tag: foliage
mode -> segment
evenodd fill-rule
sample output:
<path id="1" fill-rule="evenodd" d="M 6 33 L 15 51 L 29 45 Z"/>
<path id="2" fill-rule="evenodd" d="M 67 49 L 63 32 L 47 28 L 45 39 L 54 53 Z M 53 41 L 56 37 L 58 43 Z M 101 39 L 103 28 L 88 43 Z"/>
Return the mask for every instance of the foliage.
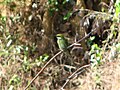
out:
<path id="1" fill-rule="evenodd" d="M 63 17 L 64 20 L 68 20 L 72 14 L 73 13 L 69 12 Z"/>
<path id="2" fill-rule="evenodd" d="M 50 55 L 44 54 L 43 55 L 39 57 L 39 58 L 35 60 L 36 65 L 38 66 L 42 66 L 42 64 L 48 60 L 49 56 Z"/>
<path id="3" fill-rule="evenodd" d="M 96 44 L 94 44 L 91 46 L 90 55 L 91 56 L 90 59 L 91 63 L 93 67 L 96 66 L 100 65 L 101 63 L 102 57 L 102 53 L 101 48 L 98 48 L 100 47 Z"/>
<path id="4" fill-rule="evenodd" d="M 120 13 L 120 1 L 118 0 L 116 0 L 115 7 L 116 7 L 115 12 L 116 17 L 118 17 L 119 19 Z"/>
<path id="5" fill-rule="evenodd" d="M 13 75 L 13 76 L 9 81 L 10 86 L 12 84 L 16 84 L 16 85 L 20 83 L 20 79 L 17 75 Z"/>
<path id="6" fill-rule="evenodd" d="M 67 4 L 73 2 L 72 0 L 63 0 L 63 1 L 59 1 L 59 0 L 48 0 L 47 4 L 48 3 L 48 8 L 49 8 L 49 11 L 51 16 L 52 15 L 53 16 L 55 14 L 55 12 L 58 12 L 60 13 L 64 10 L 66 9 L 66 11 L 64 13 L 67 13 L 63 16 L 63 20 L 68 20 L 69 18 L 73 14 L 71 13 L 71 8 L 69 8 L 69 10 L 67 11 L 66 6 L 67 6 Z M 67 11 L 67 12 L 66 12 Z"/>
<path id="7" fill-rule="evenodd" d="M 91 36 L 93 37 L 90 37 L 87 41 L 88 46 L 91 47 L 92 46 L 94 42 L 93 41 L 95 38 L 95 36 Z"/>
<path id="8" fill-rule="evenodd" d="M 51 14 L 55 11 L 58 11 L 59 9 L 58 5 L 58 1 L 56 0 L 48 0 L 48 4 L 50 8 L 49 9 L 49 10 Z"/>

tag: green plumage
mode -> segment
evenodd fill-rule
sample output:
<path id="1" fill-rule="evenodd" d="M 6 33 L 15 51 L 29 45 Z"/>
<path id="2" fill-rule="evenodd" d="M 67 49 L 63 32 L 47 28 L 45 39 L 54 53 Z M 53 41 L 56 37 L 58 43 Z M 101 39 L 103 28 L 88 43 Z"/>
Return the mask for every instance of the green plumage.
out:
<path id="1" fill-rule="evenodd" d="M 56 35 L 57 39 L 57 43 L 59 47 L 60 50 L 65 50 L 63 51 L 67 50 L 68 44 L 67 38 L 66 40 L 62 34 L 58 34 Z"/>

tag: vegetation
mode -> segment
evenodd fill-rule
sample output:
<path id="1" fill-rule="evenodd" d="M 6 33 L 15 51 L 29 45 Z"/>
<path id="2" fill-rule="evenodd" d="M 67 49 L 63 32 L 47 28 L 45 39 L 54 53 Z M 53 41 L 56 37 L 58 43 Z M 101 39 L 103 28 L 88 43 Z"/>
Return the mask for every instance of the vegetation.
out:
<path id="1" fill-rule="evenodd" d="M 120 72 L 119 74 L 120 66 L 120 0 L 0 0 L 0 90 L 57 90 L 61 89 L 70 90 L 119 90 L 120 88 Z M 62 37 L 67 41 L 67 45 L 63 40 L 58 42 L 57 38 L 58 34 L 60 41 Z"/>

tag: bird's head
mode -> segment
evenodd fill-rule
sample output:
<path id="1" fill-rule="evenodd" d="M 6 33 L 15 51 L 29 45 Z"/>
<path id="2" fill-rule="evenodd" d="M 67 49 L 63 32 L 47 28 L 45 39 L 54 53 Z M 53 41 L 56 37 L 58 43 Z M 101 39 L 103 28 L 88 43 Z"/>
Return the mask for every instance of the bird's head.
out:
<path id="1" fill-rule="evenodd" d="M 56 35 L 57 39 L 63 39 L 64 38 L 63 34 L 58 34 Z"/>

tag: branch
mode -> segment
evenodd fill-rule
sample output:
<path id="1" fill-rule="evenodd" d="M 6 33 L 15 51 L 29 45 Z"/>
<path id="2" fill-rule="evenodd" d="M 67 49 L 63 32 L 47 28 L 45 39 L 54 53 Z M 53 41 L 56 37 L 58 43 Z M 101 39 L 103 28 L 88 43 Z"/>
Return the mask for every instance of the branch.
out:
<path id="1" fill-rule="evenodd" d="M 67 47 L 67 49 L 71 48 L 73 46 L 77 43 L 79 43 L 90 36 L 95 30 L 96 32 L 96 29 L 93 30 L 81 39 L 72 44 Z"/>
<path id="2" fill-rule="evenodd" d="M 90 66 L 90 64 L 87 65 L 85 65 L 77 69 L 76 71 L 67 78 L 66 82 L 64 83 L 64 85 L 61 87 L 61 90 L 64 90 L 63 88 L 66 86 L 69 81 L 70 81 L 70 79 L 72 79 L 75 75 L 82 73 L 84 70 L 81 70 L 81 69 L 85 69 L 85 68 Z M 79 73 L 76 72 L 80 71 Z M 81 70 L 81 71 L 80 70 Z"/>

